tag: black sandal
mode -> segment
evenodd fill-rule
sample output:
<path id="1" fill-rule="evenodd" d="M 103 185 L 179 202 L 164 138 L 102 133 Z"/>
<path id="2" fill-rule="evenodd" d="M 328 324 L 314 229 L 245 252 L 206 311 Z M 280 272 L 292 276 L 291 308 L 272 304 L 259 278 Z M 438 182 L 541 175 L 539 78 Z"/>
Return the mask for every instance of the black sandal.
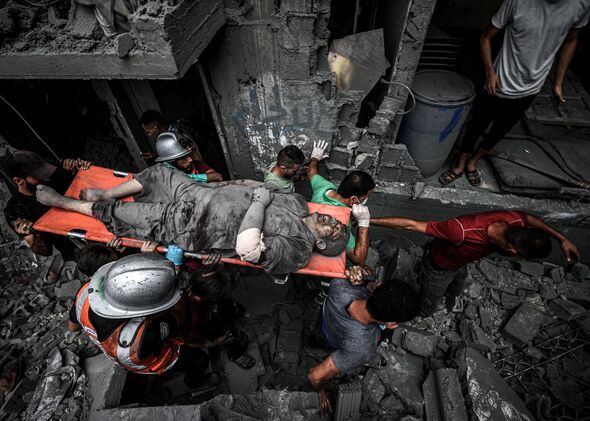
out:
<path id="1" fill-rule="evenodd" d="M 441 185 L 446 185 L 451 183 L 462 176 L 464 172 L 459 172 L 461 173 L 457 174 L 451 169 L 444 171 L 441 175 L 440 175 L 438 180 Z"/>
<path id="2" fill-rule="evenodd" d="M 465 174 L 468 181 L 470 185 L 476 187 L 480 185 L 482 180 L 480 175 L 477 169 L 476 170 L 470 171 L 469 170 L 465 171 Z"/>
<path id="3" fill-rule="evenodd" d="M 229 358 L 229 359 L 243 369 L 249 369 L 253 367 L 256 363 L 256 360 L 252 357 L 246 354 L 243 354 L 238 357 L 234 358 Z"/>

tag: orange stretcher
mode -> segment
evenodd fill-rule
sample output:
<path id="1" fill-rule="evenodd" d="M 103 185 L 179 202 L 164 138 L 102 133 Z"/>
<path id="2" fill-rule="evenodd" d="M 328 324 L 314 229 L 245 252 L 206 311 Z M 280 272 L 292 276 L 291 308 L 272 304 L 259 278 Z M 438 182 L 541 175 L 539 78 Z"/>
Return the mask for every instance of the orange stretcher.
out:
<path id="1" fill-rule="evenodd" d="M 113 239 L 115 235 L 109 232 L 103 223 L 94 217 L 83 215 L 79 213 L 58 208 L 51 208 L 33 226 L 36 230 L 80 239 L 105 243 Z M 107 189 L 132 179 L 132 174 L 122 172 L 96 166 L 92 166 L 87 171 L 79 171 L 65 195 L 74 198 L 79 198 L 80 191 L 84 188 L 94 188 Z M 338 256 L 329 257 L 314 253 L 307 266 L 297 271 L 297 273 L 315 276 L 338 278 L 345 278 L 346 259 L 345 251 Z M 310 212 L 317 212 L 331 215 L 347 225 L 350 217 L 350 208 L 308 203 Z M 122 237 L 122 242 L 125 247 L 141 248 L 145 241 L 126 237 Z M 221 258 L 224 263 L 257 268 L 261 267 L 235 258 Z M 202 259 L 207 255 L 190 251 L 186 251 L 184 256 Z M 166 247 L 159 246 L 157 251 L 166 253 Z M 126 197 L 122 201 L 133 201 L 133 197 Z"/>

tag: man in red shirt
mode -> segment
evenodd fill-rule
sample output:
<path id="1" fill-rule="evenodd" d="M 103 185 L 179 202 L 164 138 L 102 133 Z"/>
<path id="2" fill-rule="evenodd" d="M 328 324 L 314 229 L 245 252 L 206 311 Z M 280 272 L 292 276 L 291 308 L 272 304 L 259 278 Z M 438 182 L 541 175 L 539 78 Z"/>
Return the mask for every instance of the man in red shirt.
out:
<path id="1" fill-rule="evenodd" d="M 397 229 L 403 229 L 422 233 L 436 238 L 427 245 L 420 269 L 421 297 L 422 302 L 421 315 L 426 316 L 432 314 L 443 294 L 452 299 L 460 294 L 466 274 L 466 264 L 480 259 L 495 252 L 516 256 L 526 259 L 543 259 L 551 252 L 551 236 L 559 242 L 568 263 L 579 258 L 577 247 L 563 235 L 533 215 L 518 211 L 493 211 L 481 213 L 461 216 L 444 221 L 419 221 L 407 218 L 393 217 L 374 218 L 370 220 L 371 225 Z"/>

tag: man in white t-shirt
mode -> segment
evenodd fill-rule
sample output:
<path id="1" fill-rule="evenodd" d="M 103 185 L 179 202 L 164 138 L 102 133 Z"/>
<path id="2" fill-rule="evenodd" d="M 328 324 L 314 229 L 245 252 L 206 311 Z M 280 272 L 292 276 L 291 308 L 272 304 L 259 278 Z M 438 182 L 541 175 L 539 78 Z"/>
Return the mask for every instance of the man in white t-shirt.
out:
<path id="1" fill-rule="evenodd" d="M 477 170 L 477 162 L 496 145 L 521 117 L 524 111 L 528 108 L 543 85 L 557 56 L 556 74 L 553 89 L 556 105 L 565 102 L 562 89 L 563 80 L 576 49 L 579 30 L 588 23 L 590 16 L 590 0 L 505 0 L 492 19 L 491 23 L 481 37 L 480 46 L 486 73 L 485 90 L 476 99 L 472 113 L 473 119 L 468 123 L 462 144 L 459 162 L 441 175 L 439 180 L 443 185 L 448 184 L 461 176 L 464 172 L 470 184 L 476 186 L 481 183 L 481 178 Z M 492 65 L 491 39 L 504 28 L 503 45 Z M 476 141 L 485 131 L 492 122 L 489 132 L 484 137 L 479 148 L 475 149 Z"/>

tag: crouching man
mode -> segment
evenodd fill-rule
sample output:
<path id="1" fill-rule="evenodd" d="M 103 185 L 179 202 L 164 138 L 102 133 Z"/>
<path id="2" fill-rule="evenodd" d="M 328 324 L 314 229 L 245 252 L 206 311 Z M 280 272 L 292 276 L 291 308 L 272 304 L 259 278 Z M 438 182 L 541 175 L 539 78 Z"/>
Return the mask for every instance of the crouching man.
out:
<path id="1" fill-rule="evenodd" d="M 68 321 L 68 328 L 72 331 L 83 329 L 85 333 L 107 356 L 124 369 L 143 374 L 161 374 L 171 370 L 185 372 L 185 382 L 188 388 L 195 388 L 204 385 L 206 371 L 209 365 L 209 359 L 201 344 L 193 344 L 190 337 L 187 342 L 187 325 L 191 325 L 191 300 L 198 301 L 202 300 L 192 292 L 185 293 L 179 282 L 174 263 L 157 254 L 143 253 L 125 257 L 102 266 L 94 275 L 89 283 L 85 284 L 78 293 Z M 218 281 L 215 288 L 207 288 L 208 294 L 207 299 L 223 298 L 214 294 L 226 292 L 229 287 L 220 287 Z M 200 276 L 191 276 L 192 289 L 204 290 Z M 234 353 L 237 360 L 245 349 L 244 345 Z"/>
<path id="2" fill-rule="evenodd" d="M 324 414 L 332 410 L 324 388 L 326 382 L 340 373 L 346 373 L 358 368 L 371 361 L 375 357 L 379 342 L 386 336 L 385 329 L 395 329 L 398 323 L 413 319 L 418 313 L 420 306 L 419 295 L 405 283 L 392 280 L 378 285 L 372 292 L 361 284 L 365 269 L 356 266 L 347 271 L 348 279 L 331 279 L 328 296 L 320 310 L 317 323 L 315 338 L 325 348 L 329 349 L 333 352 L 320 364 L 310 369 L 308 379 L 313 388 L 318 391 L 320 402 L 320 413 Z"/>

